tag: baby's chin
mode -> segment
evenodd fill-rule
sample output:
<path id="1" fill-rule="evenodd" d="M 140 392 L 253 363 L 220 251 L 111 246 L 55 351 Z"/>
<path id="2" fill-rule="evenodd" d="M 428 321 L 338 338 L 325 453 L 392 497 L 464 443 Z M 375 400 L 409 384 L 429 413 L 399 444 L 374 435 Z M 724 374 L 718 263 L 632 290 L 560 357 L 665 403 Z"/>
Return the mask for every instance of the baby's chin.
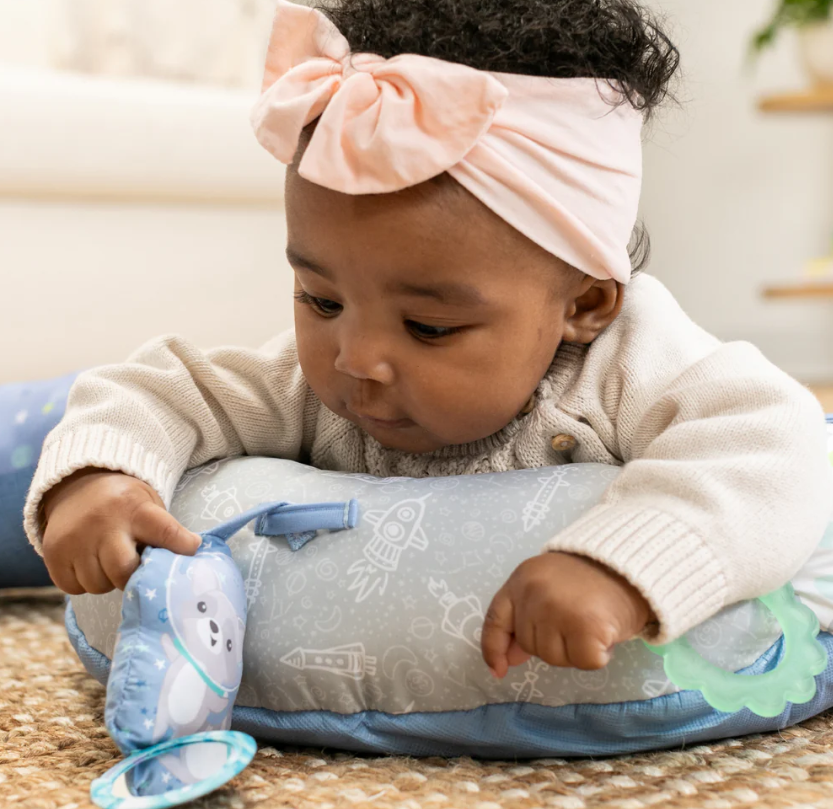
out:
<path id="1" fill-rule="evenodd" d="M 328 408 L 338 415 L 354 424 L 386 449 L 414 455 L 429 454 L 450 446 L 464 445 L 486 437 L 492 433 L 481 436 L 461 435 L 457 441 L 454 437 L 438 435 L 420 424 L 410 420 L 405 424 L 396 424 L 390 425 L 359 417 L 341 405 L 338 409 Z"/>
<path id="2" fill-rule="evenodd" d="M 361 429 L 386 449 L 392 450 L 408 454 L 427 454 L 438 450 L 450 445 L 450 444 L 428 433 L 418 425 L 414 424 L 412 426 L 393 428 L 382 427 L 354 421 Z"/>
<path id="3" fill-rule="evenodd" d="M 339 414 L 357 426 L 386 449 L 409 454 L 427 454 L 449 446 L 452 442 L 445 441 L 435 436 L 415 422 L 411 421 L 407 424 L 392 426 L 377 423 L 357 417 L 351 413 L 345 412 Z"/>

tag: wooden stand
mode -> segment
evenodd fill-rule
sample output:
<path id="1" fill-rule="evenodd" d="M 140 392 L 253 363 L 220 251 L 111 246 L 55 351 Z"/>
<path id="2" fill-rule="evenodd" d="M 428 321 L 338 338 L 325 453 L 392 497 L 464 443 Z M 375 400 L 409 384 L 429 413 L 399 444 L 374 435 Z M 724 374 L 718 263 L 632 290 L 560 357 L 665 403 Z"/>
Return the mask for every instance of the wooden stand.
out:
<path id="1" fill-rule="evenodd" d="M 820 85 L 805 91 L 773 95 L 762 98 L 759 102 L 759 109 L 764 112 L 783 113 L 833 112 L 833 85 Z M 768 286 L 763 289 L 763 297 L 773 299 L 833 299 L 833 280 L 813 282 L 809 281 L 788 283 Z"/>
<path id="2" fill-rule="evenodd" d="M 763 291 L 763 297 L 771 299 L 833 299 L 833 281 L 826 282 L 798 282 L 790 284 L 773 285 L 765 287 Z"/>
<path id="3" fill-rule="evenodd" d="M 825 112 L 833 112 L 833 85 L 823 85 L 806 91 L 772 95 L 762 98 L 759 102 L 759 109 L 765 112 L 784 113 Z"/>

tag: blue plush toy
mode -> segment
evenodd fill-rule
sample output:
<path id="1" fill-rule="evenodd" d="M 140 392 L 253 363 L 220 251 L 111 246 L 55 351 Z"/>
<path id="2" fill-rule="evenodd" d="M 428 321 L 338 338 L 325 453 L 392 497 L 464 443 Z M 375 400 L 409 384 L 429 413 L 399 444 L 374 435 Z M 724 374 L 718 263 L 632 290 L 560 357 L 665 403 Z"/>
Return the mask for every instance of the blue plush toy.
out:
<path id="1" fill-rule="evenodd" d="M 141 563 L 125 589 L 121 625 L 107 688 L 105 724 L 122 752 L 139 754 L 134 766 L 122 769 L 130 796 L 158 796 L 158 806 L 174 805 L 220 786 L 216 779 L 222 771 L 224 781 L 236 773 L 228 771 L 230 751 L 240 753 L 239 745 L 194 744 L 170 745 L 172 741 L 212 731 L 227 731 L 243 670 L 243 651 L 246 621 L 246 595 L 243 579 L 225 542 L 250 521 L 257 519 L 256 536 L 284 536 L 294 549 L 299 549 L 320 530 L 336 530 L 354 527 L 359 516 L 356 500 L 345 503 L 298 505 L 266 503 L 204 533 L 202 543 L 194 557 L 181 556 L 160 548 L 145 548 Z M 99 806 L 115 807 L 122 804 L 112 798 L 112 775 L 94 784 L 92 794 Z M 251 753 L 246 761 L 238 754 L 239 764 L 244 767 L 254 753 L 253 743 L 243 743 Z M 159 757 L 147 756 L 147 749 L 162 744 Z"/>

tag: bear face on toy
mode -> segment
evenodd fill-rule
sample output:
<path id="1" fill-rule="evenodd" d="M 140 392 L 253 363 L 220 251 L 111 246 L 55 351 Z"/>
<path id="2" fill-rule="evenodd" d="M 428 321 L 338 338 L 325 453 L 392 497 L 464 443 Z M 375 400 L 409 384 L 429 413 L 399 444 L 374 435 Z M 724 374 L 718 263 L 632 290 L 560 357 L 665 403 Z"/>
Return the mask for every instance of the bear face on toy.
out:
<path id="1" fill-rule="evenodd" d="M 160 641 L 168 661 L 157 711 L 153 742 L 204 731 L 210 715 L 225 714 L 225 719 L 217 728 L 226 729 L 230 722 L 229 700 L 236 691 L 242 674 L 242 655 L 245 618 L 222 587 L 223 570 L 222 555 L 208 553 L 197 557 L 184 577 L 177 576 L 178 568 L 190 561 L 181 557 L 174 559 L 169 582 L 181 582 L 181 587 L 167 589 L 167 609 L 172 631 L 161 635 Z"/>

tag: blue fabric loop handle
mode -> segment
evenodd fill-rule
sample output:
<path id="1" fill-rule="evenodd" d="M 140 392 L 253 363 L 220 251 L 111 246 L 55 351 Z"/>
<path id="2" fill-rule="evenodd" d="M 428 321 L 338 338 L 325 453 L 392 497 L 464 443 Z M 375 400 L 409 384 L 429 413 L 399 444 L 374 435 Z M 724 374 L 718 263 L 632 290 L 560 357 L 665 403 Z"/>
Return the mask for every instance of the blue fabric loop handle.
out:
<path id="1" fill-rule="evenodd" d="M 358 515 L 358 502 L 354 499 L 347 502 L 342 502 L 294 505 L 286 504 L 262 514 L 258 520 L 255 530 L 256 536 L 282 536 L 320 530 L 340 530 L 356 527 Z"/>
<path id="2" fill-rule="evenodd" d="M 340 530 L 356 527 L 358 520 L 358 502 L 354 499 L 347 502 L 303 504 L 293 504 L 285 502 L 274 502 L 261 504 L 215 527 L 204 532 L 204 534 L 226 541 L 253 520 L 258 520 L 255 530 L 257 536 L 301 536 L 306 542 L 319 530 Z"/>

